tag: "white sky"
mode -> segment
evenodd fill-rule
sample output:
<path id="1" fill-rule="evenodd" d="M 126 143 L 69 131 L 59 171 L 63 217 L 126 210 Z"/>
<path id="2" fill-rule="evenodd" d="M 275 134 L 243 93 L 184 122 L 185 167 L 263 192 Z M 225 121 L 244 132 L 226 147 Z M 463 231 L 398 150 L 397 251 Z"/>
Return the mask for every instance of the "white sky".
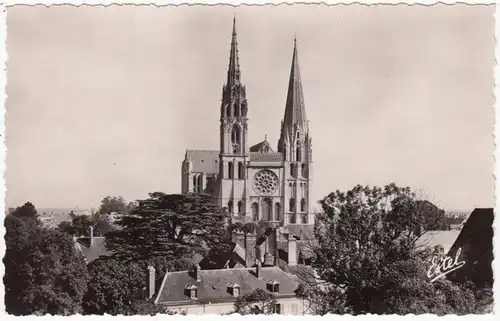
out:
<path id="1" fill-rule="evenodd" d="M 222 86 L 226 76 L 233 13 L 236 13 L 241 67 L 249 103 L 250 137 L 253 144 L 262 141 L 265 133 L 275 149 L 283 115 L 295 32 L 298 39 L 299 59 L 308 116 L 313 137 L 314 175 L 313 196 L 316 200 L 337 189 L 346 190 L 357 184 L 383 185 L 392 181 L 424 191 L 437 204 L 449 209 L 467 209 L 493 206 L 493 126 L 494 6 L 360 6 L 293 5 L 289 6 L 193 6 L 171 7 L 123 6 L 101 7 L 12 7 L 7 12 L 8 83 L 6 109 L 7 161 L 6 166 L 7 206 L 15 206 L 31 200 L 37 207 L 96 207 L 105 195 L 122 196 L 128 200 L 146 198 L 148 192 L 161 191 L 175 193 L 180 191 L 180 169 L 185 149 L 217 149 L 219 145 L 219 112 Z"/>

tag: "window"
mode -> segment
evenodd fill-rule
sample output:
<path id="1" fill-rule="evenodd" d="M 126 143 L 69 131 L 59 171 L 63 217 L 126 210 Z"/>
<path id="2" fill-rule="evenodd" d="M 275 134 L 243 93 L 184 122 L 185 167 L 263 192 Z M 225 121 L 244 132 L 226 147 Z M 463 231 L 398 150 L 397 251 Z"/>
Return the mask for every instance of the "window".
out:
<path id="1" fill-rule="evenodd" d="M 228 178 L 231 179 L 233 178 L 234 168 L 233 162 L 229 162 L 228 165 Z"/>
<path id="2" fill-rule="evenodd" d="M 237 205 L 238 207 L 238 214 L 243 214 L 243 202 L 241 201 L 239 201 Z"/>
<path id="3" fill-rule="evenodd" d="M 301 173 L 302 177 L 306 177 L 307 176 L 306 173 L 306 166 L 307 165 L 303 164 L 301 166 Z"/>
<path id="4" fill-rule="evenodd" d="M 184 294 L 187 296 L 192 300 L 197 299 L 197 287 L 194 285 L 186 285 L 184 290 Z"/>
<path id="5" fill-rule="evenodd" d="M 238 297 L 240 293 L 240 286 L 238 284 L 234 283 L 229 283 L 227 287 L 228 289 L 229 294 L 230 294 L 234 297 Z"/>
<path id="6" fill-rule="evenodd" d="M 294 163 L 290 164 L 290 175 L 293 176 L 294 176 L 294 164 L 292 164 Z"/>
<path id="7" fill-rule="evenodd" d="M 300 141 L 297 142 L 296 153 L 296 159 L 297 161 L 301 161 L 302 157 L 301 156 L 301 146 Z"/>
<path id="8" fill-rule="evenodd" d="M 259 208 L 258 203 L 254 202 L 252 205 L 252 216 L 254 221 L 258 221 L 258 216 Z"/>
<path id="9" fill-rule="evenodd" d="M 294 224 L 296 223 L 296 214 L 292 214 L 291 217 L 291 223 Z"/>
<path id="10" fill-rule="evenodd" d="M 229 201 L 228 203 L 228 207 L 229 213 L 231 213 L 232 215 L 233 211 L 233 201 Z"/>
<path id="11" fill-rule="evenodd" d="M 239 126 L 235 125 L 232 130 L 231 136 L 231 140 L 233 144 L 239 144 L 240 142 L 240 138 L 241 134 Z"/>
<path id="12" fill-rule="evenodd" d="M 306 210 L 306 201 L 303 197 L 301 200 L 300 206 L 300 210 L 301 212 L 305 212 Z"/>
<path id="13" fill-rule="evenodd" d="M 308 222 L 308 215 L 302 215 L 301 218 L 302 224 L 307 224 Z"/>
<path id="14" fill-rule="evenodd" d="M 266 285 L 267 286 L 267 290 L 273 293 L 278 293 L 279 291 L 279 282 L 278 282 L 274 280 L 272 281 L 268 281 Z"/>
<path id="15" fill-rule="evenodd" d="M 239 105 L 240 104 L 236 103 L 234 105 L 234 111 L 233 113 L 235 117 L 239 117 L 240 116 L 240 112 L 238 111 L 240 110 Z"/>
<path id="16" fill-rule="evenodd" d="M 280 214 L 281 216 L 281 207 L 280 203 L 276 203 L 275 206 L 275 221 L 280 221 L 281 219 Z"/>
<path id="17" fill-rule="evenodd" d="M 196 192 L 197 191 L 197 187 L 196 184 L 197 186 L 197 181 L 196 176 L 193 176 L 192 181 L 193 179 L 193 192 Z"/>
<path id="18" fill-rule="evenodd" d="M 276 314 L 281 314 L 281 304 L 275 304 L 273 308 L 273 313 Z"/>
<path id="19" fill-rule="evenodd" d="M 289 202 L 289 212 L 294 212 L 295 210 L 295 199 L 293 198 L 291 198 Z"/>
<path id="20" fill-rule="evenodd" d="M 242 162 L 239 162 L 238 165 L 238 177 L 239 179 L 243 179 L 245 176 L 244 170 L 244 166 Z"/>
<path id="21" fill-rule="evenodd" d="M 263 213 L 262 217 L 264 220 L 271 221 L 272 219 L 272 201 L 270 198 L 266 198 L 265 200 L 264 198 L 262 212 Z"/>
<path id="22" fill-rule="evenodd" d="M 230 117 L 231 115 L 231 109 L 229 105 L 227 105 L 226 108 L 227 113 L 227 117 Z"/>

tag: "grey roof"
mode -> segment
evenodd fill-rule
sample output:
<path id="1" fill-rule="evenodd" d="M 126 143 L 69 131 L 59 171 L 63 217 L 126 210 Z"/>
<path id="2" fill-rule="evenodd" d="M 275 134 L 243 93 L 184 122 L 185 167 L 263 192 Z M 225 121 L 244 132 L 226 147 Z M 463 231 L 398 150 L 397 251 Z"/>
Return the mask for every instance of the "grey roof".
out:
<path id="1" fill-rule="evenodd" d="M 219 156 L 220 152 L 217 150 L 186 150 L 185 160 L 192 162 L 193 166 L 193 172 L 212 174 L 216 174 L 219 173 Z"/>
<path id="2" fill-rule="evenodd" d="M 78 246 L 85 258 L 88 263 L 90 263 L 98 258 L 102 256 L 109 256 L 112 252 L 107 250 L 105 244 L 105 237 L 94 237 L 92 246 L 90 246 L 90 241 L 88 237 L 82 237 L 77 239 Z"/>
<path id="3" fill-rule="evenodd" d="M 298 282 L 293 277 L 277 267 L 261 267 L 261 277 L 257 278 L 255 272 L 255 268 L 243 268 L 212 270 L 200 270 L 200 282 L 198 282 L 191 272 L 187 271 L 167 273 L 163 281 L 156 298 L 155 303 L 174 304 L 204 303 L 229 302 L 237 300 L 228 291 L 228 284 L 237 283 L 240 287 L 240 295 L 244 295 L 258 288 L 267 290 L 266 283 L 269 281 L 275 281 L 279 282 L 279 293 L 274 295 L 278 297 L 290 297 L 295 296 L 294 291 L 298 286 Z M 197 300 L 191 300 L 185 293 L 185 286 L 195 285 L 197 288 Z"/>
<path id="4" fill-rule="evenodd" d="M 257 144 L 250 147 L 250 152 L 269 153 L 269 152 L 273 153 L 273 151 L 267 139 L 265 139 L 265 140 Z"/>

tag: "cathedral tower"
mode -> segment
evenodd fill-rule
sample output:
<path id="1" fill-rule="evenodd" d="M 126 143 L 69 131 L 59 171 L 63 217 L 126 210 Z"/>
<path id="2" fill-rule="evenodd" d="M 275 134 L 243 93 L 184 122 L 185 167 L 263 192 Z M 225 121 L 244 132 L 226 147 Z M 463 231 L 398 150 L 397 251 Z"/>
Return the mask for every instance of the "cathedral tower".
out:
<path id="1" fill-rule="evenodd" d="M 296 40 L 294 40 L 294 45 L 288 90 L 286 102 L 284 118 L 281 125 L 281 133 L 278 144 L 278 152 L 282 153 L 284 164 L 284 173 L 285 183 L 284 188 L 285 220 L 285 224 L 314 224 L 314 215 L 310 209 L 311 182 L 312 180 L 312 153 L 311 138 L 309 130 L 309 123 L 306 116 L 303 91 L 298 60 L 298 53 Z"/>
<path id="2" fill-rule="evenodd" d="M 239 63 L 237 35 L 235 19 L 233 19 L 233 27 L 228 71 L 226 84 L 223 86 L 220 116 L 220 163 L 219 178 L 221 183 L 219 198 L 221 207 L 227 207 L 230 212 L 242 215 L 246 213 L 245 195 L 246 191 L 247 171 L 246 169 L 249 155 L 247 105 L 245 86 L 241 83 L 241 73 Z"/>

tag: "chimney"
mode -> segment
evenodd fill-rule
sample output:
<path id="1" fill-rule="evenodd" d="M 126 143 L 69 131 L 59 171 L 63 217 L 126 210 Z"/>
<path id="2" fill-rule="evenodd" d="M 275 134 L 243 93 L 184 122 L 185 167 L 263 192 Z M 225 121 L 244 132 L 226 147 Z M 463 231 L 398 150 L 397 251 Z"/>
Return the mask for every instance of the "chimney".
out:
<path id="1" fill-rule="evenodd" d="M 201 268 L 199 264 L 196 264 L 193 269 L 193 278 L 195 278 L 197 282 L 201 282 Z"/>
<path id="2" fill-rule="evenodd" d="M 261 274 L 262 272 L 261 270 L 262 268 L 260 260 L 257 260 L 256 263 L 256 276 L 257 278 L 261 278 Z"/>
<path id="3" fill-rule="evenodd" d="M 288 238 L 288 265 L 295 265 L 297 264 L 296 245 L 296 241 L 295 236 L 290 234 Z"/>
<path id="4" fill-rule="evenodd" d="M 147 277 L 146 281 L 147 287 L 147 297 L 148 299 L 154 296 L 155 292 L 155 269 L 153 266 L 149 265 L 147 269 Z"/>
<path id="5" fill-rule="evenodd" d="M 94 230 L 93 226 L 90 226 L 89 241 L 89 246 L 91 247 L 93 246 Z"/>

